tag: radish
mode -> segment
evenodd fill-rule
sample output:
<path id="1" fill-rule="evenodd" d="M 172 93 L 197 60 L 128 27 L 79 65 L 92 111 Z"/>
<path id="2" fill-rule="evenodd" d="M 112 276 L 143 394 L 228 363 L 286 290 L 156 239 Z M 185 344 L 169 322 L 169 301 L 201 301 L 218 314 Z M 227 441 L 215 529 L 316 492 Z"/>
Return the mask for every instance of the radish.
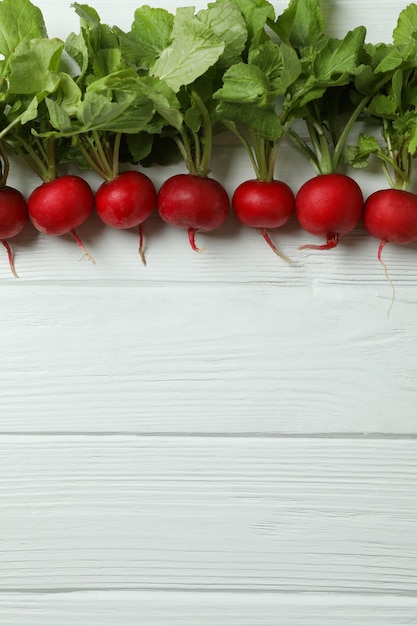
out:
<path id="1" fill-rule="evenodd" d="M 203 176 L 192 174 L 177 174 L 167 179 L 161 186 L 157 195 L 157 205 L 159 214 L 165 222 L 176 227 L 188 230 L 188 235 L 191 246 L 194 251 L 200 251 L 195 242 L 195 233 L 211 231 L 222 225 L 228 215 L 230 202 L 227 192 L 219 182 L 205 175 Z"/>
<path id="2" fill-rule="evenodd" d="M 28 201 L 29 218 L 37 230 L 47 235 L 56 236 L 70 234 L 81 248 L 88 259 L 95 262 L 85 249 L 75 229 L 87 220 L 94 208 L 94 194 L 88 183 L 80 177 L 75 175 L 63 175 L 43 183 L 34 189 L 30 195 Z"/>
<path id="3" fill-rule="evenodd" d="M 285 260 L 290 262 L 276 247 L 267 233 L 267 229 L 281 227 L 289 220 L 294 210 L 295 200 L 292 190 L 286 183 L 278 180 L 267 180 L 251 179 L 243 182 L 236 189 L 232 198 L 232 207 L 238 220 L 246 226 L 258 229 L 268 244 L 276 254 Z"/>
<path id="4" fill-rule="evenodd" d="M 156 191 L 153 183 L 149 177 L 139 171 L 127 171 L 117 175 L 113 178 L 102 183 L 96 192 L 95 201 L 97 214 L 104 223 L 116 229 L 127 229 L 139 226 L 139 251 L 143 264 L 147 265 L 143 251 L 143 243 L 142 224 L 152 213 L 156 205 Z"/>
<path id="5" fill-rule="evenodd" d="M 7 240 L 15 236 L 20 233 L 29 221 L 27 202 L 23 195 L 16 189 L 8 185 L 7 182 L 9 171 L 9 159 L 1 141 L 0 144 L 0 241 L 6 249 L 10 268 L 14 276 L 18 277 L 15 269 L 14 262 L 13 252 Z"/>
<path id="6" fill-rule="evenodd" d="M 4 186 L 0 188 L 0 240 L 7 251 L 10 269 L 16 278 L 18 277 L 15 269 L 12 249 L 7 240 L 15 236 L 20 233 L 29 221 L 27 203 L 23 195 L 18 190 L 8 186 Z"/>
<path id="7" fill-rule="evenodd" d="M 409 244 L 417 241 L 417 195 L 406 190 L 390 188 L 379 190 L 371 194 L 367 199 L 365 203 L 363 220 L 366 230 L 373 236 L 380 240 L 378 252 L 378 260 L 382 262 L 381 255 L 383 247 L 389 242 L 400 244 Z"/>
<path id="8" fill-rule="evenodd" d="M 362 218 L 364 201 L 362 192 L 360 187 L 351 177 L 337 173 L 319 175 L 305 182 L 296 194 L 295 205 L 296 215 L 299 223 L 303 229 L 313 235 L 326 238 L 326 243 L 322 245 L 308 244 L 301 246 L 300 249 L 309 248 L 324 250 L 334 248 L 338 243 L 340 237 L 352 231 Z"/>
<path id="9" fill-rule="evenodd" d="M 20 124 L 10 131 L 5 139 L 9 146 L 32 170 L 43 181 L 40 185 L 34 188 L 29 196 L 27 203 L 29 218 L 34 227 L 41 233 L 52 236 L 60 236 L 66 234 L 70 234 L 83 251 L 85 257 L 95 264 L 94 260 L 88 253 L 75 230 L 90 216 L 94 208 L 94 194 L 89 184 L 79 176 L 68 174 L 58 176 L 57 171 L 61 156 L 65 151 L 65 139 L 56 137 L 53 131 L 47 132 L 43 135 L 34 135 L 29 125 L 25 124 Z M 38 108 L 39 118 L 46 122 L 48 111 L 43 101 L 43 106 Z"/>
<path id="10" fill-rule="evenodd" d="M 95 203 L 96 211 L 101 221 L 112 228 L 123 229 L 138 227 L 139 233 L 139 252 L 143 265 L 147 265 L 143 249 L 143 237 L 142 224 L 150 215 L 156 206 L 156 190 L 153 183 L 149 177 L 139 171 L 131 170 L 120 172 L 120 147 L 123 133 L 103 130 L 80 134 L 77 139 L 77 146 L 84 157 L 86 162 L 104 181 L 97 190 L 95 196 Z"/>
<path id="11" fill-rule="evenodd" d="M 383 248 L 389 242 L 404 245 L 417 241 L 417 195 L 404 189 L 387 188 L 378 190 L 370 195 L 365 202 L 363 220 L 365 228 L 369 234 L 380 240 L 377 257 L 383 267 L 386 277 L 392 288 L 392 299 L 388 314 L 391 310 L 395 300 L 395 286 L 389 275 L 387 267 L 381 256 Z"/>
<path id="12" fill-rule="evenodd" d="M 389 188 L 379 190 L 371 194 L 367 199 L 365 203 L 363 220 L 366 230 L 373 236 L 381 240 L 381 248 L 388 242 L 400 244 L 409 244 L 417 241 L 417 195 L 409 191 L 398 189 Z"/>

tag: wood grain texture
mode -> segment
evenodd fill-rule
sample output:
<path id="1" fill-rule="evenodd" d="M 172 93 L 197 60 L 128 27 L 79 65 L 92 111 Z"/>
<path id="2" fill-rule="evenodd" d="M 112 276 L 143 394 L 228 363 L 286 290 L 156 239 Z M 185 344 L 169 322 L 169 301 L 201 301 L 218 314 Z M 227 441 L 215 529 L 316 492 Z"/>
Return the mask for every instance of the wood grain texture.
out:
<path id="1" fill-rule="evenodd" d="M 65 626 L 150 626 L 229 626 L 275 626 L 283 624 L 287 626 L 393 626 L 416 626 L 417 601 L 412 598 L 390 596 L 386 598 L 337 594 L 330 596 L 326 594 L 280 594 L 258 593 L 172 592 L 108 591 L 104 592 L 82 592 L 43 594 L 20 593 L 14 594 L 2 594 L 0 600 L 3 611 L 0 615 L 0 626 L 43 626 L 47 624 Z"/>
<path id="2" fill-rule="evenodd" d="M 298 592 L 331 592 L 416 595 L 417 521 L 417 440 L 404 441 L 392 440 L 361 441 L 338 439 L 302 439 L 175 437 L 25 437 L 2 437 L 0 458 L 1 556 L 0 583 L 2 590 L 80 590 L 133 589 Z"/>
<path id="3" fill-rule="evenodd" d="M 414 320 L 415 294 L 407 290 L 408 301 L 398 301 L 390 319 L 386 317 L 387 300 L 378 301 L 372 288 L 345 287 L 343 294 L 331 287 L 314 290 L 284 288 L 261 285 L 186 285 L 178 284 L 126 286 L 114 283 L 93 287 L 87 283 L 49 287 L 45 285 L 3 286 L 0 302 L 2 359 L 0 387 L 2 398 L 1 432 L 31 432 L 240 433 L 416 433 L 416 329 Z"/>

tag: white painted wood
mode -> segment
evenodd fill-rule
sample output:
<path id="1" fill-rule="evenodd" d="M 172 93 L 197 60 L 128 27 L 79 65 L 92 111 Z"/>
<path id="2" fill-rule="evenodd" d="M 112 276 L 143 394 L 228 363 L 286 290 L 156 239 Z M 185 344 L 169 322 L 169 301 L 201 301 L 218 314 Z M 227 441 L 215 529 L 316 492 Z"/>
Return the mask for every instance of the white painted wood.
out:
<path id="1" fill-rule="evenodd" d="M 1 556 L 0 585 L 3 591 L 15 590 L 166 589 L 220 591 L 322 592 L 417 595 L 417 520 L 417 440 L 374 440 L 208 437 L 137 437 L 133 436 L 2 437 L 0 458 Z"/>
<path id="2" fill-rule="evenodd" d="M 0 625 L 5 626 L 43 626 L 47 624 L 65 626 L 114 626 L 119 623 L 125 626 L 206 626 L 276 626 L 285 622 L 285 626 L 372 626 L 416 626 L 417 603 L 415 599 L 395 596 L 381 597 L 318 594 L 313 596 L 309 594 L 231 593 L 173 592 L 175 593 L 131 591 L 105 592 L 94 591 L 50 594 L 2 594 L 3 615 L 0 615 Z"/>
<path id="3" fill-rule="evenodd" d="M 101 285 L 78 284 L 62 285 L 31 284 L 21 288 L 15 283 L 3 287 L 0 303 L 2 356 L 1 371 L 2 409 L 0 432 L 264 433 L 416 433 L 416 329 L 414 321 L 415 290 L 403 288 L 408 299 L 398 299 L 388 320 L 386 296 L 378 300 L 372 287 L 344 287 L 344 295 L 331 286 L 292 289 L 269 285 L 191 284 L 126 285 L 113 282 Z"/>
<path id="4" fill-rule="evenodd" d="M 165 226 L 155 214 L 145 225 L 147 268 L 139 263 L 136 232 L 115 232 L 102 226 L 94 216 L 79 232 L 98 264 L 90 265 L 70 238 L 46 238 L 27 228 L 13 243 L 20 280 L 11 277 L 4 254 L 0 258 L 0 626 L 20 626 L 404 626 L 417 625 L 416 461 L 417 407 L 416 246 L 387 246 L 383 255 L 396 288 L 396 301 L 388 318 L 392 292 L 376 256 L 377 244 L 360 227 L 331 252 L 298 251 L 298 246 L 312 240 L 292 222 L 271 236 L 293 262 L 290 266 L 275 257 L 257 233 L 239 226 L 232 216 L 219 232 L 197 236 L 205 251 L 198 255 L 189 248 L 185 232 Z M 336 37 L 361 23 L 367 27 L 369 41 L 388 41 L 404 3 L 396 0 L 322 0 L 326 23 Z M 253 175 L 245 154 L 232 137 L 216 137 L 212 174 L 224 184 L 231 195 L 240 181 Z M 78 28 L 78 19 L 69 2 L 39 0 L 51 36 L 65 37 Z M 313 171 L 288 142 L 284 143 L 276 174 L 297 190 Z M 129 0 L 91 2 L 105 22 L 129 28 L 137 3 Z M 12 158 L 10 181 L 27 195 L 40 181 Z M 366 195 L 387 184 L 379 169 L 353 172 Z M 181 164 L 147 170 L 158 188 L 168 176 L 184 169 Z M 174 0 L 148 3 L 175 11 Z M 273 2 L 278 14 L 288 2 Z M 86 174 L 94 189 L 101 181 Z"/>

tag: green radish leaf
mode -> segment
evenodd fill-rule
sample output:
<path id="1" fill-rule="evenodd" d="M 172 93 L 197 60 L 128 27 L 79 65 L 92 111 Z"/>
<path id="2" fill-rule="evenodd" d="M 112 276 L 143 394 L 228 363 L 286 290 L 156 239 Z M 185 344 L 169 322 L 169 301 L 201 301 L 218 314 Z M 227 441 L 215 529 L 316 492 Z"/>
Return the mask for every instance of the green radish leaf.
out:
<path id="1" fill-rule="evenodd" d="M 64 108 L 55 101 L 50 98 L 46 98 L 45 102 L 47 106 L 49 116 L 49 120 L 53 128 L 60 131 L 65 134 L 67 133 L 71 134 L 73 130 L 73 123 L 69 115 Z"/>
<path id="2" fill-rule="evenodd" d="M 257 46 L 251 47 L 248 57 L 248 65 L 252 65 L 257 67 L 262 70 L 263 73 L 271 79 L 279 78 L 282 72 L 283 62 L 280 46 L 271 40 L 269 40 Z"/>
<path id="3" fill-rule="evenodd" d="M 38 115 L 39 104 L 44 100 L 46 93 L 40 93 L 42 94 L 37 94 L 29 101 L 15 100 L 12 107 L 9 109 L 7 114 L 2 121 L 2 129 L 0 132 L 0 138 L 6 140 L 9 144 L 10 140 L 9 133 L 12 128 L 19 125 L 23 125 L 36 119 Z"/>
<path id="4" fill-rule="evenodd" d="M 87 92 L 84 99 L 80 104 L 78 111 L 78 116 L 81 126 L 78 132 L 87 132 L 91 130 L 103 130 L 115 132 L 124 132 L 129 133 L 138 132 L 145 129 L 147 124 L 154 114 L 154 109 L 152 104 L 149 100 L 144 98 L 138 99 L 136 94 L 125 99 L 121 102 L 111 102 L 103 95 L 93 92 Z"/>
<path id="5" fill-rule="evenodd" d="M 189 85 L 216 63 L 225 49 L 225 43 L 189 12 L 194 7 L 178 9 L 175 17 L 172 35 L 173 39 L 169 47 L 163 50 L 160 56 L 149 70 L 150 76 L 155 76 L 164 81 L 176 92 L 184 85 Z"/>
<path id="6" fill-rule="evenodd" d="M 122 55 L 129 62 L 134 64 L 138 67 L 148 68 L 153 65 L 163 50 L 169 46 L 171 34 L 173 26 L 174 16 L 165 9 L 143 6 L 135 10 L 134 19 L 130 32 L 126 34 L 120 30 L 116 30 L 119 38 L 119 44 Z"/>
<path id="7" fill-rule="evenodd" d="M 128 98 L 136 94 L 138 99 L 146 99 L 153 103 L 155 110 L 165 121 L 165 125 L 168 124 L 179 130 L 182 125 L 183 119 L 180 109 L 180 103 L 174 91 L 165 83 L 156 77 L 146 76 L 138 76 L 134 70 L 132 68 L 119 71 L 104 77 L 90 84 L 87 91 L 101 93 L 101 95 L 106 95 L 110 98 L 111 93 L 116 100 L 120 98 L 120 94 L 124 93 Z M 130 113 L 126 111 L 126 117 Z M 158 123 L 158 129 L 162 124 Z"/>
<path id="8" fill-rule="evenodd" d="M 3 0 L 0 3 L 0 53 L 7 59 L 19 44 L 34 39 L 48 38 L 45 24 L 41 10 L 35 6 L 28 0 Z"/>
<path id="9" fill-rule="evenodd" d="M 396 106 L 396 110 L 401 111 L 403 103 L 404 87 L 404 74 L 402 70 L 397 70 L 394 74 L 391 81 L 390 90 L 390 94 Z"/>
<path id="10" fill-rule="evenodd" d="M 295 51 L 287 45 L 283 44 L 279 45 L 269 40 L 252 49 L 249 54 L 248 62 L 260 68 L 268 78 L 270 85 L 270 91 L 271 95 L 283 95 L 287 90 L 297 79 L 301 72 L 301 64 Z"/>
<path id="11" fill-rule="evenodd" d="M 127 146 L 133 163 L 137 163 L 146 158 L 150 154 L 152 147 L 153 143 L 153 139 L 152 135 L 142 131 L 142 132 L 127 135 L 126 140 Z"/>
<path id="12" fill-rule="evenodd" d="M 75 10 L 75 11 L 80 18 L 80 34 L 83 40 L 87 51 L 87 70 L 94 58 L 97 50 L 100 49 L 100 17 L 95 9 L 85 4 L 74 3 L 71 5 Z"/>
<path id="13" fill-rule="evenodd" d="M 223 77 L 223 86 L 212 96 L 216 99 L 238 104 L 255 104 L 258 106 L 265 106 L 270 101 L 271 97 L 270 83 L 264 71 L 256 65 L 249 65 L 241 62 L 234 65 L 226 71 Z"/>
<path id="14" fill-rule="evenodd" d="M 378 93 L 370 102 L 366 108 L 366 112 L 371 115 L 382 118 L 387 119 L 393 119 L 396 117 L 397 109 L 397 103 L 393 97 L 380 93 Z"/>
<path id="15" fill-rule="evenodd" d="M 187 126 L 191 131 L 196 133 L 200 130 L 202 122 L 202 116 L 201 112 L 198 107 L 194 103 L 194 105 L 187 109 L 184 116 L 184 121 Z"/>
<path id="16" fill-rule="evenodd" d="M 300 86 L 295 82 L 295 89 L 296 95 L 284 102 L 284 108 L 287 114 L 298 117 L 305 117 L 306 113 L 305 107 L 310 103 L 311 103 L 322 98 L 325 93 L 327 88 L 327 84 L 318 83 L 318 82 L 314 76 L 309 76 L 304 82 L 300 81 Z M 337 83 L 334 80 L 333 86 Z"/>
<path id="17" fill-rule="evenodd" d="M 375 74 L 372 68 L 368 65 L 361 65 L 355 73 L 353 80 L 355 89 L 358 94 L 363 95 L 370 93 L 375 82 Z"/>
<path id="18" fill-rule="evenodd" d="M 282 69 L 280 77 L 280 86 L 279 93 L 284 94 L 287 90 L 299 77 L 302 70 L 302 66 L 295 50 L 291 47 L 285 44 L 281 44 L 280 49 L 282 60 Z"/>
<path id="19" fill-rule="evenodd" d="M 347 163 L 353 167 L 358 169 L 367 167 L 369 163 L 369 157 L 373 154 L 378 154 L 382 152 L 382 150 L 376 138 L 372 136 L 364 134 L 360 134 L 358 141 L 356 146 L 347 146 L 345 150 L 345 159 Z"/>
<path id="20" fill-rule="evenodd" d="M 414 157 L 417 152 L 417 122 L 415 119 L 414 122 L 412 129 L 411 128 L 409 134 L 408 149 L 408 153 L 412 156 Z"/>
<path id="21" fill-rule="evenodd" d="M 324 18 L 320 6 L 319 0 L 290 0 L 289 5 L 278 18 L 275 25 L 275 31 L 283 42 L 296 48 L 301 48 L 305 46 L 314 46 L 322 40 L 324 36 L 325 28 Z"/>
<path id="22" fill-rule="evenodd" d="M 397 25 L 393 32 L 393 43 L 396 45 L 408 45 L 411 39 L 417 39 L 417 4 L 412 3 L 402 10 L 398 18 Z"/>
<path id="23" fill-rule="evenodd" d="M 86 4 L 82 4 L 75 2 L 70 5 L 75 9 L 77 14 L 81 19 L 81 23 L 94 29 L 100 25 L 100 18 L 98 12 L 92 7 Z"/>
<path id="24" fill-rule="evenodd" d="M 102 24 L 98 12 L 92 7 L 86 4 L 80 4 L 75 2 L 71 5 L 80 18 L 80 27 L 86 41 L 89 45 L 91 52 L 94 52 L 106 48 L 118 48 L 118 38 L 113 28 L 105 24 Z"/>
<path id="25" fill-rule="evenodd" d="M 399 49 L 393 46 L 380 46 L 380 50 L 384 50 L 384 54 L 380 61 L 375 68 L 375 74 L 381 74 L 388 73 L 393 70 L 401 66 L 404 60 L 403 54 L 399 50 Z"/>
<path id="26" fill-rule="evenodd" d="M 77 110 L 82 98 L 82 92 L 72 77 L 64 72 L 58 73 L 59 79 L 58 89 L 54 92 L 54 98 L 58 105 L 64 109 L 69 116 L 76 115 Z"/>
<path id="27" fill-rule="evenodd" d="M 65 49 L 69 56 L 75 60 L 79 67 L 81 76 L 84 76 L 87 72 L 89 67 L 90 61 L 89 53 L 87 44 L 82 33 L 77 34 L 73 33 L 69 33 L 71 34 L 66 38 L 65 43 Z"/>
<path id="28" fill-rule="evenodd" d="M 283 128 L 280 122 L 274 107 L 272 106 L 260 108 L 246 104 L 236 104 L 228 102 L 220 102 L 218 109 L 219 118 L 227 122 L 232 122 L 239 126 L 250 129 L 258 136 L 273 142 L 279 140 L 283 134 Z"/>
<path id="29" fill-rule="evenodd" d="M 183 123 L 183 117 L 180 108 L 180 104 L 174 91 L 165 83 L 154 77 L 148 76 L 141 77 L 141 88 L 144 95 L 152 102 L 156 112 L 171 126 L 180 131 Z"/>
<path id="30" fill-rule="evenodd" d="M 111 100 L 110 92 L 122 91 L 123 92 L 133 92 L 137 90 L 137 83 L 139 78 L 136 72 L 133 68 L 124 68 L 122 69 L 117 69 L 108 74 L 104 73 L 101 77 L 97 77 L 96 79 L 91 81 L 85 90 L 87 92 L 97 92 L 102 93 L 102 95 L 108 94 Z"/>
<path id="31" fill-rule="evenodd" d="M 343 40 L 333 38 L 329 38 L 325 45 L 318 53 L 314 62 L 314 70 L 316 78 L 323 81 L 329 81 L 342 75 L 353 73 L 357 67 L 358 63 L 358 55 L 365 38 L 366 31 L 364 27 L 360 26 L 349 32 L 347 34 Z"/>
<path id="32" fill-rule="evenodd" d="M 19 120 L 22 125 L 34 120 L 38 114 L 39 103 L 43 100 L 43 94 L 38 94 L 34 96 L 21 115 Z"/>
<path id="33" fill-rule="evenodd" d="M 408 153 L 414 156 L 416 151 L 417 133 L 417 120 L 415 110 L 410 110 L 399 116 L 393 121 L 392 126 L 394 133 L 393 140 L 396 142 L 395 147 L 397 150 L 401 150 L 403 146 L 407 146 Z"/>
<path id="34" fill-rule="evenodd" d="M 16 48 L 9 60 L 9 69 L 10 73 L 8 90 L 9 94 L 36 94 L 44 91 L 49 92 L 53 92 L 57 87 L 60 81 L 58 74 L 64 43 L 58 39 L 34 39 L 30 41 L 24 41 L 20 44 Z"/>
<path id="35" fill-rule="evenodd" d="M 209 3 L 207 9 L 198 12 L 197 17 L 200 21 L 212 30 L 221 40 L 225 42 L 225 48 L 219 59 L 219 65 L 226 68 L 239 60 L 240 56 L 244 49 L 248 36 L 245 20 L 235 1 L 231 0 L 217 0 L 217 2 Z"/>
<path id="36" fill-rule="evenodd" d="M 266 39 L 265 28 L 268 20 L 274 21 L 275 17 L 275 10 L 272 4 L 266 0 L 233 0 L 239 8 L 245 20 L 248 33 L 248 42 L 250 42 L 252 46 L 255 46 Z"/>
<path id="37" fill-rule="evenodd" d="M 99 77 L 103 72 L 101 65 L 104 61 L 105 50 L 112 49 L 118 53 L 119 41 L 114 30 L 105 24 L 101 24 L 99 15 L 95 9 L 85 4 L 75 3 L 71 5 L 80 17 L 80 34 L 71 33 L 67 38 L 65 42 L 65 50 L 77 63 L 80 69 L 79 82 L 85 79 L 88 74 L 94 74 L 96 70 Z M 111 57 L 108 55 L 107 62 L 111 63 Z"/>
<path id="38" fill-rule="evenodd" d="M 98 51 L 94 61 L 93 71 L 94 69 L 94 78 L 98 78 L 105 77 L 124 68 L 125 64 L 122 59 L 120 50 L 112 48 L 107 48 Z"/>

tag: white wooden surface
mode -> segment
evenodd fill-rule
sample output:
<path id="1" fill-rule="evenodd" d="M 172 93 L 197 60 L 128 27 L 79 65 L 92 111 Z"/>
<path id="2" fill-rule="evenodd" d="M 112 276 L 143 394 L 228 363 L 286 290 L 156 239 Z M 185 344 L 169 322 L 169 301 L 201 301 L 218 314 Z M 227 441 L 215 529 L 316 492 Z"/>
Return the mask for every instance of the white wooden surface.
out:
<path id="1" fill-rule="evenodd" d="M 147 267 L 140 264 L 135 233 L 110 231 L 93 218 L 79 231 L 98 265 L 80 259 L 80 251 L 70 239 L 42 237 L 29 228 L 14 241 L 19 281 L 11 277 L 5 258 L 0 259 L 0 409 L 0 624 L 6 626 L 408 626 L 417 624 L 417 308 L 416 247 L 386 247 L 384 255 L 397 289 L 395 305 L 387 317 L 392 292 L 376 259 L 377 244 L 360 228 L 332 252 L 299 252 L 296 247 L 310 238 L 291 223 L 272 236 L 294 263 L 290 266 L 275 258 L 257 233 L 238 226 L 232 216 L 219 233 L 198 236 L 206 251 L 199 255 L 190 250 L 185 233 L 165 226 L 155 215 L 145 226 Z M 336 35 L 363 22 L 372 41 L 388 40 L 403 2 L 375 0 L 323 2 L 330 27 Z M 234 142 L 223 138 L 215 148 L 212 173 L 230 190 L 252 173 L 245 156 Z M 37 3 L 44 13 L 50 35 L 64 37 L 79 24 L 68 2 L 44 0 Z M 278 172 L 295 190 L 313 173 L 288 144 Z M 97 0 L 93 5 L 105 21 L 128 28 L 136 3 L 125 0 L 114 2 Z M 39 182 L 26 170 L 16 165 L 9 180 L 27 194 Z M 379 173 L 356 172 L 366 195 L 385 183 Z M 156 185 L 182 167 L 149 170 Z M 174 10 L 173 1 L 152 3 Z"/>

